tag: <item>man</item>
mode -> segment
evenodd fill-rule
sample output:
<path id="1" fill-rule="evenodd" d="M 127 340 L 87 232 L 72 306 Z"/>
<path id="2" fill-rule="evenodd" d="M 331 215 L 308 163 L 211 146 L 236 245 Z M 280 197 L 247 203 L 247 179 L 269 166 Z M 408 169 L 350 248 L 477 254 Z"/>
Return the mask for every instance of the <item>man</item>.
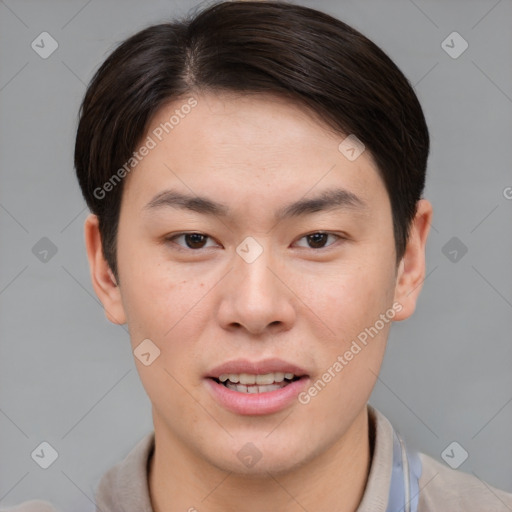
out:
<path id="1" fill-rule="evenodd" d="M 186 20 L 149 27 L 125 41 L 112 53 L 93 78 L 82 105 L 75 149 L 75 164 L 80 185 L 91 212 L 85 223 L 85 238 L 93 286 L 111 322 L 128 325 L 137 369 L 153 407 L 154 432 L 142 439 L 127 457 L 103 476 L 96 497 L 98 511 L 324 511 L 350 512 L 419 511 L 512 511 L 512 495 L 486 485 L 474 476 L 454 471 L 424 454 L 411 453 L 385 417 L 367 403 L 379 373 L 391 324 L 412 316 L 425 274 L 425 250 L 433 206 L 422 197 L 430 141 L 422 109 L 407 79 L 377 46 L 346 24 L 316 10 L 279 2 L 228 2 L 216 4 Z"/>

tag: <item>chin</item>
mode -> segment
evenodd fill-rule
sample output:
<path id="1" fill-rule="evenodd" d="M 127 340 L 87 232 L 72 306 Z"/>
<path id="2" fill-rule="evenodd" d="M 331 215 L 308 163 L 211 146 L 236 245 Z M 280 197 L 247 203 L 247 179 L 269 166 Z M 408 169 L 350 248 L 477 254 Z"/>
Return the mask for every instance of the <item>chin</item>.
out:
<path id="1" fill-rule="evenodd" d="M 304 443 L 297 442 L 297 447 L 288 443 L 287 449 L 283 450 L 283 445 L 278 446 L 263 439 L 253 442 L 250 437 L 246 437 L 239 441 L 229 443 L 229 447 L 217 447 L 210 453 L 205 453 L 203 457 L 220 470 L 242 476 L 258 478 L 268 478 L 269 474 L 276 475 L 282 473 L 287 473 L 297 468 L 313 457 L 312 453 L 302 453 L 299 447 L 304 447 Z M 227 455 L 219 458 L 220 453 Z M 233 449 L 234 445 L 238 448 Z"/>

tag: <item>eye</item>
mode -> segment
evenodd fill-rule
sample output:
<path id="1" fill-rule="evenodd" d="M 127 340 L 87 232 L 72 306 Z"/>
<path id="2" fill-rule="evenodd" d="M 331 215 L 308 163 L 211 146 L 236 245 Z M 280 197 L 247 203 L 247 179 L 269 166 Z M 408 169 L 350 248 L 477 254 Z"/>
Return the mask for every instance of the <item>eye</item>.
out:
<path id="1" fill-rule="evenodd" d="M 194 232 L 192 233 L 182 233 L 166 238 L 166 240 L 174 243 L 181 248 L 185 249 L 197 250 L 215 246 L 215 244 L 212 240 L 213 245 L 208 246 L 207 241 L 212 239 L 207 235 L 200 233 Z M 327 244 L 329 237 L 336 239 L 343 239 L 343 237 L 332 233 L 322 232 L 316 232 L 303 236 L 300 240 L 306 240 L 306 248 L 315 249 L 321 249 L 332 245 L 337 241 Z M 178 241 L 183 238 L 184 244 Z"/>
<path id="2" fill-rule="evenodd" d="M 321 232 L 316 232 L 304 236 L 299 240 L 306 239 L 307 245 L 308 243 L 308 248 L 316 249 L 320 249 L 331 245 L 333 244 L 325 245 L 329 237 L 335 237 L 338 239 L 342 239 L 343 237 L 331 233 Z"/>
<path id="3" fill-rule="evenodd" d="M 176 244 L 182 247 L 195 250 L 202 249 L 206 247 L 206 242 L 210 237 L 207 235 L 200 233 L 183 233 L 172 236 L 166 239 L 168 241 L 174 242 L 179 239 L 183 238 L 185 242 L 185 247 L 180 243 Z"/>

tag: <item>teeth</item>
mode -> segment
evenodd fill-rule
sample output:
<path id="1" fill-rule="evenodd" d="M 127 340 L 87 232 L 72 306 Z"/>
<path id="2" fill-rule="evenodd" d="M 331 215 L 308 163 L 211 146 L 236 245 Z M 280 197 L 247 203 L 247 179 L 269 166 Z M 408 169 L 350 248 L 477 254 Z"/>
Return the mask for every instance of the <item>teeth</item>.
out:
<path id="1" fill-rule="evenodd" d="M 256 375 L 251 375 L 249 374 L 243 373 L 239 375 L 239 381 L 241 384 L 248 385 L 255 384 L 256 382 Z"/>
<path id="2" fill-rule="evenodd" d="M 263 393 L 277 390 L 287 385 L 284 381 L 276 384 L 266 385 L 260 386 L 256 385 L 248 386 L 241 384 L 232 384 L 231 382 L 227 382 L 226 387 L 230 388 L 229 389 L 243 393 L 249 393 L 253 394 L 258 393 Z"/>
<path id="3" fill-rule="evenodd" d="M 276 382 L 276 383 L 281 382 L 284 380 L 284 373 L 278 372 L 274 373 L 272 373 L 261 375 L 257 375 L 256 378 L 256 384 L 261 385 L 268 385 L 273 383 Z"/>
<path id="4" fill-rule="evenodd" d="M 287 380 L 291 380 L 295 377 L 293 373 L 288 373 L 276 372 L 260 375 L 256 375 L 244 373 L 240 374 L 223 374 L 219 376 L 219 379 L 222 383 L 228 381 L 234 384 L 238 384 L 239 383 L 246 386 L 256 384 L 260 386 L 270 385 L 274 383 L 282 383 L 286 377 Z"/>

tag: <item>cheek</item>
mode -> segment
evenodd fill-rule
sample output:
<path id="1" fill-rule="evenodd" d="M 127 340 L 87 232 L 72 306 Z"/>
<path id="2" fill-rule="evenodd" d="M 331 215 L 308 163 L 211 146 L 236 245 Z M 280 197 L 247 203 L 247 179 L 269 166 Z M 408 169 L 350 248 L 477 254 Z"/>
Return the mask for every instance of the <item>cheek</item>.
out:
<path id="1" fill-rule="evenodd" d="M 154 338 L 163 340 L 179 319 L 185 316 L 195 302 L 199 301 L 200 289 L 199 283 L 195 283 L 182 273 L 179 266 L 169 264 L 158 249 L 145 246 L 144 244 L 136 245 L 122 242 L 121 235 L 119 241 L 118 261 L 121 284 L 121 292 L 128 323 L 130 327 L 130 333 L 134 342 L 140 337 Z"/>
<path id="2" fill-rule="evenodd" d="M 296 286 L 301 286 L 299 295 L 306 306 L 303 310 L 317 327 L 314 334 L 320 343 L 317 358 L 322 374 L 330 369 L 335 378 L 326 375 L 326 380 L 332 378 L 332 382 L 317 404 L 340 401 L 358 403 L 370 394 L 383 359 L 390 322 L 382 324 L 380 315 L 386 313 L 391 306 L 393 295 L 393 274 L 381 265 L 362 262 L 361 264 L 346 265 L 340 269 L 320 278 L 296 280 Z M 338 355 L 343 358 L 342 363 L 338 359 Z"/>
<path id="3" fill-rule="evenodd" d="M 323 274 L 318 273 L 304 274 L 295 278 L 294 288 L 302 302 L 320 317 L 335 332 L 344 326 L 358 325 L 362 322 L 376 318 L 389 307 L 389 299 L 393 297 L 394 285 L 391 274 L 380 265 L 346 264 Z"/>
<path id="4" fill-rule="evenodd" d="M 152 372 L 147 372 L 145 366 L 139 369 L 145 387 L 151 383 L 157 390 L 161 385 L 174 390 L 176 382 L 172 379 L 171 375 L 182 382 L 190 377 L 186 375 L 186 369 L 194 366 L 203 357 L 193 340 L 199 340 L 206 327 L 206 323 L 211 317 L 207 310 L 212 307 L 206 294 L 210 285 L 206 279 L 188 279 L 183 276 L 162 275 L 158 272 L 152 273 L 140 270 L 132 275 L 123 292 L 123 300 L 130 330 L 130 337 L 133 351 L 145 339 L 149 339 L 160 349 L 160 354 L 151 366 L 160 367 L 164 377 L 164 382 Z"/>
<path id="5" fill-rule="evenodd" d="M 130 282 L 125 285 L 122 290 L 123 300 L 132 337 L 142 336 L 152 338 L 164 339 L 166 334 L 177 321 L 177 317 L 186 305 L 186 290 L 182 285 L 170 282 L 170 280 L 154 279 L 149 274 L 141 275 L 134 272 L 130 277 Z"/>

